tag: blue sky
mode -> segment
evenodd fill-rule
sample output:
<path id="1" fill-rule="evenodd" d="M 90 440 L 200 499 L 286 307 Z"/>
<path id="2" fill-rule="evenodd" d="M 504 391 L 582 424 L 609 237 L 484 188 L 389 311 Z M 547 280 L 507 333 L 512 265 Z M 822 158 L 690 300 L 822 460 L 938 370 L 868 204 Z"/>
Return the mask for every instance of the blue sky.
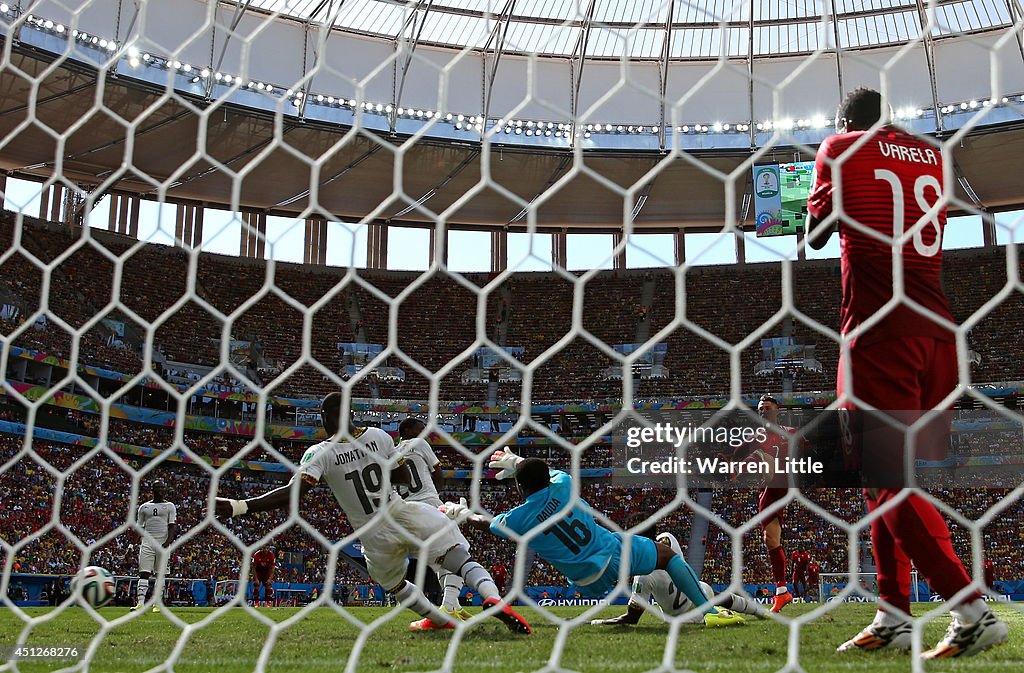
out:
<path id="1" fill-rule="evenodd" d="M 421 270 L 427 268 L 429 239 L 428 229 L 391 228 L 388 244 L 389 268 L 400 270 Z M 459 272 L 488 271 L 490 262 L 490 238 L 487 232 L 451 231 L 449 246 L 449 266 Z M 331 222 L 328 232 L 328 263 L 332 265 L 365 267 L 366 262 L 366 227 Z M 567 241 L 568 265 L 571 270 L 612 267 L 612 236 L 607 234 L 570 234 Z M 549 270 L 551 265 L 551 236 L 543 234 L 531 235 L 523 233 L 508 236 L 509 266 L 522 271 Z M 238 255 L 241 222 L 237 215 L 221 210 L 207 209 L 204 218 L 204 250 L 231 255 Z M 301 221 L 271 216 L 268 220 L 268 255 L 280 261 L 302 262 L 304 226 Z M 627 251 L 627 266 L 633 268 L 672 265 L 674 244 L 672 234 L 639 234 L 631 237 Z M 687 235 L 687 258 L 694 264 L 727 264 L 736 262 L 735 245 L 731 236 L 708 233 Z M 173 245 L 176 208 L 172 205 L 142 201 L 139 237 L 158 244 Z M 776 261 L 796 254 L 796 240 L 793 236 L 759 239 L 748 232 L 745 243 L 746 259 L 751 263 Z M 943 249 L 981 247 L 983 238 L 980 217 L 950 218 L 946 228 Z M 23 210 L 27 215 L 38 216 L 40 184 L 8 177 L 4 205 L 7 210 Z M 997 242 L 1024 242 L 1024 210 L 997 214 Z M 108 221 L 109 199 L 102 199 L 90 217 L 90 225 L 105 229 Z M 837 257 L 839 253 L 838 237 L 834 237 L 822 251 L 806 250 L 809 258 Z"/>

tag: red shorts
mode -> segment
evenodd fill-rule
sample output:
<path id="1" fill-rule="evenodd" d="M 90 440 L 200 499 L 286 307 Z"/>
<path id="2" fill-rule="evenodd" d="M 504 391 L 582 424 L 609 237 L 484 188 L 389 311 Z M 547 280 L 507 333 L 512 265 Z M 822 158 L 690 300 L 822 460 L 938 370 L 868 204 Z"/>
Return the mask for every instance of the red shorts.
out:
<path id="1" fill-rule="evenodd" d="M 759 512 L 763 512 L 773 504 L 785 498 L 788 493 L 789 488 L 766 488 L 762 490 L 759 499 Z M 777 519 L 780 525 L 784 525 L 784 519 L 785 507 L 781 507 L 769 517 L 761 521 L 761 527 L 766 528 L 768 524 Z"/>
<path id="2" fill-rule="evenodd" d="M 272 581 L 275 569 L 272 565 L 271 567 L 254 567 L 254 574 L 258 582 L 263 583 L 268 583 Z"/>
<path id="3" fill-rule="evenodd" d="M 841 358 L 837 381 L 837 391 L 851 397 L 842 404 L 840 413 L 846 466 L 891 479 L 892 483 L 876 484 L 882 486 L 902 486 L 906 427 L 917 423 L 913 438 L 914 457 L 925 460 L 944 460 L 948 455 L 952 411 L 940 405 L 958 384 L 956 342 L 939 340 L 932 337 L 901 337 L 850 347 L 848 372 L 846 357 Z M 933 409 L 940 409 L 941 413 L 926 414 Z M 882 413 L 871 412 L 867 407 L 872 407 Z M 889 418 L 897 421 L 898 425 L 891 424 Z"/>

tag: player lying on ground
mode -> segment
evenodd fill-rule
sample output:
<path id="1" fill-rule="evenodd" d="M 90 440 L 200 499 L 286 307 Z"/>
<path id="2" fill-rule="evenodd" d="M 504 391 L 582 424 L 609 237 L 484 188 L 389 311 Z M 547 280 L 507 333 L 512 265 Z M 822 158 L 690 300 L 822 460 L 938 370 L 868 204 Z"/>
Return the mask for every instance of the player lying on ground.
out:
<path id="1" fill-rule="evenodd" d="M 436 509 L 442 504 L 437 487 L 440 480 L 440 462 L 427 441 L 422 436 L 427 426 L 420 420 L 409 416 L 399 424 L 399 434 L 402 440 L 396 447 L 397 451 L 406 461 L 411 472 L 412 480 L 406 500 L 410 502 L 422 502 Z M 433 562 L 430 567 L 437 577 L 440 585 L 443 589 L 443 596 L 440 610 L 463 621 L 471 616 L 460 604 L 460 594 L 464 584 L 462 577 Z M 470 544 L 463 536 L 462 542 L 469 550 Z"/>
<path id="2" fill-rule="evenodd" d="M 605 595 L 618 584 L 623 543 L 621 535 L 599 525 L 588 511 L 589 505 L 581 499 L 573 507 L 572 478 L 564 472 L 550 469 L 544 461 L 536 458 L 523 459 L 506 449 L 492 454 L 489 467 L 500 470 L 497 479 L 513 477 L 524 503 L 492 519 L 472 513 L 463 498 L 461 503 L 446 503 L 442 507 L 446 515 L 455 520 L 502 537 L 521 536 L 539 527 L 543 531 L 530 539 L 529 546 L 570 580 L 581 595 L 598 598 Z M 657 570 L 665 570 L 681 593 L 687 596 L 702 613 L 705 624 L 712 626 L 742 623 L 742 617 L 725 609 L 718 609 L 710 605 L 700 586 L 699 578 L 690 566 L 669 548 L 645 537 L 633 536 L 626 575 L 647 575 Z M 568 509 L 568 513 L 556 523 L 545 526 L 545 522 Z"/>
<path id="3" fill-rule="evenodd" d="M 256 552 L 253 556 L 252 562 L 255 579 L 253 586 L 253 605 L 258 606 L 260 601 L 260 588 L 263 587 L 264 600 L 268 605 L 273 601 L 274 595 L 273 582 L 276 566 L 276 557 L 272 548 L 264 547 Z"/>
<path id="4" fill-rule="evenodd" d="M 944 459 L 948 450 L 951 415 L 924 418 L 920 410 L 943 410 L 959 383 L 955 335 L 947 325 L 955 324 L 941 282 L 942 233 L 945 223 L 943 152 L 888 123 L 893 113 L 877 91 L 861 88 L 852 92 L 838 109 L 835 134 L 820 144 L 816 161 L 816 179 L 808 204 L 808 244 L 821 249 L 840 222 L 842 283 L 841 333 L 855 336 L 841 356 L 837 382 L 848 445 L 844 454 L 855 459 L 865 481 L 866 502 L 871 513 L 896 500 L 907 480 L 904 473 L 906 433 L 889 422 L 893 418 L 906 427 L 917 424 L 915 458 Z M 927 659 L 973 655 L 1007 641 L 1008 627 L 990 611 L 954 552 L 945 520 L 929 501 L 914 492 L 871 521 L 872 548 L 878 572 L 880 607 L 873 622 L 838 651 L 911 648 L 910 597 L 911 561 L 945 601 L 963 593 L 951 610 L 954 618 L 943 640 L 922 655 Z M 902 293 L 917 306 L 889 302 L 898 299 L 893 268 L 900 261 L 902 268 Z M 855 403 L 878 411 L 872 416 L 855 408 Z M 917 312 L 920 306 L 945 324 Z M 843 161 L 833 178 L 832 163 Z"/>
<path id="5" fill-rule="evenodd" d="M 497 607 L 493 614 L 513 632 L 530 634 L 529 624 L 501 600 L 494 582 L 485 569 L 471 558 L 464 538 L 455 525 L 435 508 L 422 503 L 404 501 L 398 491 L 408 491 L 412 478 L 406 461 L 398 455 L 392 437 L 378 428 L 360 428 L 349 422 L 351 439 L 341 437 L 342 395 L 334 392 L 324 399 L 321 410 L 322 423 L 330 439 L 307 449 L 292 483 L 298 480 L 299 500 L 322 480 L 326 481 L 354 530 L 358 533 L 370 576 L 408 608 L 424 618 L 409 625 L 411 630 L 455 628 L 453 619 L 433 606 L 419 588 L 405 579 L 410 554 L 420 557 L 423 550 L 418 541 L 430 540 L 424 559 L 461 576 L 467 585 L 482 597 L 485 608 Z M 218 516 L 229 517 L 290 507 L 292 485 L 288 484 L 252 499 L 240 500 L 216 498 L 215 508 Z M 389 469 L 391 488 L 383 490 L 384 469 Z M 384 519 L 385 509 L 392 519 Z"/>
<path id="6" fill-rule="evenodd" d="M 166 483 L 158 478 L 152 484 L 152 499 L 139 507 L 137 518 L 138 526 L 149 535 L 140 535 L 139 560 L 139 581 L 137 585 L 137 602 L 130 611 L 138 611 L 145 604 L 150 586 L 150 578 L 155 573 L 159 576 L 160 569 L 166 562 L 166 546 L 176 538 L 177 531 L 176 516 L 176 505 L 166 500 Z M 162 588 L 154 577 L 152 596 L 156 598 L 161 596 Z M 159 608 L 155 603 L 151 611 L 159 613 Z"/>
<path id="7" fill-rule="evenodd" d="M 693 624 L 703 623 L 703 615 L 694 611 L 694 603 L 677 589 L 671 578 L 665 570 L 656 570 L 650 574 L 633 578 L 633 591 L 628 604 L 626 613 L 614 618 L 591 620 L 592 625 L 636 625 L 644 613 L 652 605 L 651 600 L 652 596 L 664 618 L 673 618 L 688 613 L 693 613 L 689 617 L 682 619 L 680 623 Z M 754 601 L 735 594 L 728 594 L 722 605 L 730 610 L 760 618 L 765 618 L 765 610 Z M 669 547 L 676 556 L 682 557 L 681 545 L 672 533 L 663 532 L 656 536 L 657 543 Z M 700 586 L 707 599 L 712 600 L 715 595 L 710 585 L 701 581 Z"/>

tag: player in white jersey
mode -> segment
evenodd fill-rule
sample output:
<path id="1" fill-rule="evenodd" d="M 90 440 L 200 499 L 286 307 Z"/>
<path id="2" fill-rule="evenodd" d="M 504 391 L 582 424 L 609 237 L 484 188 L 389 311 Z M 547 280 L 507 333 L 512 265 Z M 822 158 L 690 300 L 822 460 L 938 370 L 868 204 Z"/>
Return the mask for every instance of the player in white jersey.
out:
<path id="1" fill-rule="evenodd" d="M 176 505 L 166 500 L 166 484 L 158 479 L 152 483 L 152 499 L 139 507 L 137 515 L 137 525 L 143 532 L 140 537 L 139 556 L 139 581 L 137 587 L 137 603 L 130 611 L 140 610 L 145 603 L 150 585 L 149 579 L 154 573 L 158 574 L 166 559 L 165 547 L 177 537 Z M 158 580 L 154 577 L 152 596 L 157 597 L 161 596 Z M 155 603 L 151 611 L 159 613 L 159 608 Z"/>
<path id="2" fill-rule="evenodd" d="M 330 393 L 321 405 L 321 422 L 331 439 L 308 449 L 291 483 L 254 498 L 243 500 L 216 498 L 215 509 L 217 516 L 229 517 L 290 507 L 292 489 L 298 487 L 299 500 L 322 480 L 327 483 L 360 540 L 369 573 L 373 579 L 396 597 L 400 603 L 424 618 L 409 625 L 411 630 L 448 629 L 455 627 L 455 620 L 431 605 L 419 588 L 405 579 L 410 553 L 459 574 L 470 588 L 484 598 L 483 605 L 513 632 L 530 634 L 529 624 L 502 601 L 492 578 L 480 564 L 471 559 L 465 540 L 451 521 L 436 508 L 421 502 L 407 502 L 398 492 L 408 493 L 412 478 L 406 460 L 397 452 L 392 438 L 379 428 L 357 428 L 350 422 L 345 430 L 342 425 L 343 399 L 341 393 Z M 390 481 L 391 487 L 383 489 L 385 481 Z"/>
<path id="3" fill-rule="evenodd" d="M 646 610 L 655 604 L 660 608 L 663 618 L 672 618 L 693 611 L 692 615 L 680 621 L 685 624 L 704 624 L 703 615 L 700 610 L 695 611 L 693 603 L 679 591 L 666 571 L 657 570 L 647 575 L 634 577 L 632 593 L 626 613 L 615 618 L 592 620 L 592 625 L 636 625 Z M 761 618 L 766 616 L 765 610 L 754 601 L 735 594 L 730 594 L 731 599 L 722 603 L 723 607 L 732 611 Z M 669 547 L 678 555 L 682 556 L 681 546 L 673 534 L 664 532 L 657 535 L 656 541 Z M 699 585 L 709 600 L 714 599 L 714 592 L 710 585 L 702 581 Z"/>
<path id="4" fill-rule="evenodd" d="M 412 480 L 406 501 L 422 502 L 436 508 L 443 504 L 438 492 L 437 485 L 440 480 L 440 463 L 429 444 L 422 436 L 426 428 L 425 422 L 413 417 L 407 417 L 399 426 L 399 435 L 402 441 L 396 447 L 400 455 L 405 458 L 410 468 Z M 461 620 L 469 619 L 469 614 L 460 604 L 460 594 L 464 584 L 460 576 L 433 562 L 430 567 L 436 575 L 443 590 L 442 611 Z M 458 531 L 468 550 L 469 542 Z"/>

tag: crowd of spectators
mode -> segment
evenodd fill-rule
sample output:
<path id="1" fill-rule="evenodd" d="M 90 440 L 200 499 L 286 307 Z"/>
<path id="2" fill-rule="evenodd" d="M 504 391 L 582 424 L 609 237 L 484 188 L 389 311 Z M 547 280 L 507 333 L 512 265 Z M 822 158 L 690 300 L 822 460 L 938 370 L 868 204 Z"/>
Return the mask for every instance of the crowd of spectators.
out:
<path id="1" fill-rule="evenodd" d="M 355 393 L 393 399 L 423 399 L 430 394 L 429 382 L 412 363 L 436 373 L 477 341 L 477 288 L 489 282 L 486 274 L 434 275 L 422 281 L 417 273 L 359 271 L 358 279 L 346 269 L 276 264 L 271 278 L 267 263 L 202 253 L 196 266 L 195 297 L 178 310 L 171 310 L 188 287 L 189 257 L 183 250 L 152 245 L 140 247 L 125 257 L 119 300 L 147 323 L 159 322 L 153 334 L 154 346 L 170 360 L 216 367 L 220 362 L 223 317 L 232 319 L 231 337 L 255 344 L 248 363 L 255 385 L 268 386 L 278 395 L 321 395 L 335 387 L 329 376 L 309 362 L 291 372 L 285 371 L 304 355 L 304 309 L 316 306 L 307 353 L 331 374 L 344 375 L 339 342 L 365 341 L 385 345 L 390 342 L 390 313 L 397 311 L 396 352 L 386 364 L 405 369 L 405 381 L 362 380 Z M 796 390 L 828 390 L 834 387 L 838 346 L 811 326 L 810 321 L 836 330 L 840 295 L 837 261 L 805 261 L 792 267 L 793 313 L 780 320 L 783 281 L 779 264 L 758 264 L 690 268 L 684 278 L 685 297 L 678 297 L 671 269 L 597 273 L 579 293 L 570 279 L 555 273 L 517 273 L 490 291 L 485 302 L 487 336 L 524 349 L 527 364 L 544 355 L 572 329 L 573 302 L 583 301 L 582 328 L 608 345 L 634 342 L 641 326 L 654 335 L 677 318 L 685 319 L 666 335 L 668 377 L 638 381 L 636 393 L 643 396 L 714 395 L 729 391 L 729 353 L 712 339 L 734 345 L 762 326 L 764 337 L 788 335 L 814 346 L 821 370 L 791 370 Z M 1010 346 L 1024 330 L 1024 296 L 1017 292 L 986 305 L 1007 282 L 1006 254 L 998 249 L 947 252 L 944 279 L 955 317 L 962 321 L 984 307 L 986 315 L 971 331 L 970 346 L 981 358 L 971 369 L 976 382 L 1024 379 L 1024 367 Z M 622 383 L 604 378 L 603 370 L 616 362 L 580 334 L 538 366 L 532 381 L 533 401 L 621 398 Z M 92 318 L 112 297 L 113 263 L 89 244 L 61 263 L 50 277 L 50 309 L 75 328 Z M 146 330 L 116 311 L 108 316 L 129 324 L 125 348 L 112 346 L 98 325 L 83 336 L 82 360 L 137 372 L 139 343 Z M 41 271 L 21 255 L 13 255 L 3 266 L 24 316 L 40 306 Z M 74 243 L 67 230 L 26 220 L 21 245 L 44 261 L 52 260 Z M 65 357 L 71 352 L 69 335 L 51 322 L 43 330 L 30 329 L 14 343 Z M 487 395 L 486 384 L 462 383 L 469 356 L 439 381 L 441 399 L 480 400 Z M 764 356 L 757 341 L 741 352 L 743 390 L 780 389 L 780 375 L 757 377 L 753 371 Z M 93 235 L 114 254 L 124 255 L 130 242 Z M 0 244 L 12 240 L 14 219 L 7 214 L 0 225 Z M 501 382 L 501 398 L 519 397 L 519 382 Z M 644 287 L 650 288 L 650 306 L 643 303 Z M 9 334 L 13 325 L 0 325 Z"/>
<path id="2" fill-rule="evenodd" d="M 211 476 L 198 466 L 167 461 L 154 466 L 135 456 L 114 456 L 79 446 L 35 441 L 31 450 L 0 475 L 0 536 L 10 544 L 23 541 L 14 553 L 13 568 L 19 572 L 72 575 L 80 565 L 81 552 L 73 540 L 95 546 L 89 560 L 122 576 L 136 573 L 138 538 L 126 523 L 130 518 L 134 475 L 138 474 L 137 504 L 149 499 L 149 484 L 158 477 L 167 480 L 172 501 L 177 505 L 181 542 L 170 553 L 169 577 L 206 578 L 215 581 L 238 579 L 242 560 L 241 545 L 254 545 L 262 535 L 281 525 L 269 544 L 280 554 L 292 551 L 301 562 L 280 567 L 279 581 L 318 583 L 326 576 L 327 545 L 352 533 L 329 490 L 319 486 L 303 500 L 301 515 L 319 535 L 313 535 L 278 511 L 227 521 L 230 537 L 219 533 L 204 517 Z M 582 479 L 581 495 L 593 508 L 624 528 L 665 530 L 675 533 L 685 545 L 689 541 L 694 512 L 674 501 L 675 491 L 655 488 L 623 487 L 606 480 Z M 732 578 L 733 548 L 731 535 L 718 524 L 741 526 L 757 514 L 757 491 L 749 489 L 716 490 L 710 507 L 715 516 L 705 540 L 703 578 L 712 583 L 728 583 Z M 824 572 L 844 572 L 848 567 L 848 532 L 797 502 L 787 507 L 784 539 L 787 550 L 808 550 Z M 1024 552 L 1019 543 L 1019 523 L 1024 517 L 1024 500 L 1018 499 L 983 528 L 984 554 L 995 562 L 1000 578 L 1024 578 Z M 840 521 L 853 524 L 864 515 L 860 492 L 852 489 L 812 489 L 802 495 Z M 977 519 L 1011 492 L 1007 489 L 965 490 L 939 489 L 932 493 L 971 520 Z M 249 497 L 280 484 L 285 476 L 233 469 L 220 479 L 218 493 L 232 497 Z M 744 582 L 767 583 L 771 575 L 758 527 L 744 535 L 739 565 Z M 466 530 L 477 558 L 488 568 L 501 563 L 514 568 L 515 544 L 482 532 Z M 480 492 L 480 506 L 493 513 L 505 511 L 520 501 L 515 489 L 505 482 L 483 481 Z M 531 557 L 527 585 L 564 586 L 566 581 L 545 562 Z M 954 544 L 962 559 L 971 559 L 969 531 L 950 518 Z M 22 450 L 22 438 L 0 435 L 0 463 L 7 462 Z M 468 481 L 449 480 L 441 496 L 451 498 L 467 495 Z M 354 582 L 359 578 L 352 568 L 341 563 L 336 570 L 337 581 Z M 53 518 L 59 473 L 67 471 L 77 465 L 61 485 L 59 517 Z M 862 530 L 858 542 L 863 554 L 870 548 L 867 533 Z"/>
<path id="3" fill-rule="evenodd" d="M 126 324 L 121 346 L 98 322 L 81 335 L 79 361 L 130 374 L 140 369 L 140 341 L 152 324 L 153 346 L 168 360 L 211 367 L 221 364 L 222 319 L 231 317 L 231 336 L 253 345 L 247 360 L 238 365 L 276 395 L 320 396 L 336 387 L 324 371 L 308 363 L 288 373 L 288 368 L 307 355 L 331 373 L 343 375 L 340 342 L 392 343 L 398 349 L 386 364 L 405 369 L 405 381 L 362 381 L 354 394 L 389 399 L 424 399 L 435 391 L 413 363 L 435 373 L 460 356 L 464 360 L 439 381 L 439 397 L 452 400 L 486 400 L 487 384 L 463 384 L 461 375 L 471 359 L 463 354 L 477 342 L 478 288 L 490 282 L 487 274 L 419 278 L 419 274 L 322 268 L 247 260 L 202 253 L 195 268 L 195 295 L 183 308 L 173 308 L 189 287 L 190 257 L 180 249 L 143 245 L 124 258 L 119 299 L 144 325 L 115 309 L 106 316 Z M 484 304 L 486 335 L 501 345 L 523 347 L 526 364 L 545 356 L 532 376 L 532 401 L 620 399 L 623 385 L 602 375 L 615 361 L 582 335 L 560 345 L 573 326 L 573 305 L 582 301 L 582 329 L 606 344 L 633 343 L 641 333 L 657 334 L 678 318 L 685 320 L 665 335 L 667 379 L 639 381 L 633 394 L 647 398 L 723 394 L 729 391 L 729 353 L 712 340 L 736 344 L 761 327 L 765 338 L 786 333 L 813 345 L 822 370 L 793 372 L 796 390 L 833 390 L 839 348 L 807 322 L 837 329 L 840 274 L 835 260 L 795 264 L 792 279 L 794 315 L 780 320 L 783 278 L 778 264 L 691 268 L 684 278 L 685 297 L 678 297 L 672 270 L 595 274 L 580 292 L 569 278 L 553 273 L 514 274 L 490 291 Z M 9 542 L 32 538 L 14 552 L 16 568 L 24 572 L 71 573 L 78 567 L 81 553 L 69 536 L 96 547 L 91 560 L 119 574 L 133 573 L 138 541 L 124 526 L 130 515 L 133 472 L 148 466 L 143 458 L 36 440 L 32 451 L 0 474 L 0 537 Z M 973 383 L 1023 380 L 1024 365 L 1014 348 L 1024 330 L 1024 298 L 1019 292 L 994 300 L 1007 281 L 1006 253 L 998 249 L 948 252 L 943 277 L 957 321 L 985 311 L 968 340 L 978 357 L 971 369 Z M 148 498 L 144 485 L 157 475 L 167 480 L 179 506 L 181 531 L 189 538 L 171 552 L 171 575 L 233 580 L 242 562 L 237 540 L 249 545 L 286 518 L 278 513 L 228 523 L 236 541 L 212 529 L 203 517 L 211 475 L 197 466 L 168 461 L 146 471 L 138 498 Z M 76 330 L 95 318 L 114 296 L 114 264 L 96 246 L 124 256 L 131 242 L 100 236 L 55 267 L 49 279 L 48 309 Z M 310 582 L 322 581 L 328 557 L 321 542 L 341 539 L 351 531 L 325 488 L 306 500 L 302 514 L 324 540 L 293 524 L 275 537 L 275 548 L 299 553 L 303 563 L 282 569 L 282 578 Z M 796 503 L 787 509 L 786 547 L 807 549 L 827 573 L 847 569 L 848 532 Z M 583 497 L 622 526 L 665 506 L 674 494 L 652 489 L 623 489 L 601 480 L 584 480 Z M 43 272 L 25 256 L 15 253 L 3 263 L 5 302 L 14 302 L 21 316 L 0 319 L 0 331 L 5 339 L 42 305 Z M 1024 577 L 1024 555 L 1018 532 L 1024 509 L 1019 499 L 982 531 L 986 554 L 1007 577 Z M 273 456 L 247 436 L 185 430 L 184 444 L 199 457 L 273 460 Z M 175 446 L 174 429 L 112 418 L 107 428 L 109 440 L 161 450 Z M 73 354 L 71 335 L 52 318 L 19 333 L 13 344 L 65 358 Z M 67 230 L 26 220 L 20 245 L 47 264 L 74 242 Z M 704 576 L 711 582 L 729 581 L 733 563 L 732 536 L 714 523 L 705 539 Z M 740 526 L 756 515 L 756 494 L 746 489 L 715 492 L 712 509 L 730 526 Z M 863 514 L 859 492 L 819 488 L 804 495 L 839 520 L 855 523 Z M 940 490 L 935 493 L 974 520 L 1008 493 L 1007 489 Z M 96 415 L 45 407 L 36 424 L 98 438 L 101 429 Z M 745 582 L 767 582 L 769 570 L 758 527 L 743 536 L 741 567 Z M 277 483 L 275 475 L 231 470 L 219 486 L 223 493 L 248 496 Z M 763 351 L 756 342 L 741 352 L 743 390 L 779 390 L 781 380 L 753 376 Z M 471 531 L 476 556 L 488 567 L 512 559 L 515 545 Z M 962 457 L 985 455 L 1017 431 L 976 433 L 955 446 Z M 492 512 L 510 508 L 518 497 L 504 485 L 487 482 L 482 487 L 482 505 Z M 677 506 L 660 525 L 687 540 L 693 513 Z M 521 450 L 563 468 L 571 463 L 563 447 L 535 445 Z M 608 467 L 612 448 L 598 443 L 582 453 L 581 467 Z M 529 584 L 558 585 L 564 582 L 546 563 L 531 561 Z M 439 448 L 444 467 L 473 468 L 473 460 L 453 448 Z M 22 438 L 0 435 L 0 462 L 22 450 Z M 295 462 L 308 444 L 274 441 L 274 447 Z M 954 524 L 954 541 L 963 559 L 970 559 L 968 531 Z M 0 218 L 0 247 L 9 248 L 13 239 L 13 217 Z M 223 373 L 213 386 L 239 392 L 246 387 Z M 88 452 L 96 452 L 62 483 L 57 476 Z M 501 398 L 518 398 L 520 383 L 501 382 Z M 305 343 L 304 312 L 314 305 L 310 343 Z M 164 371 L 193 382 L 196 374 L 175 366 Z M 4 406 L 0 418 L 20 421 L 18 411 Z M 61 487 L 59 522 L 51 516 Z M 465 483 L 451 483 L 451 496 L 465 490 Z M 859 549 L 867 549 L 867 532 L 861 532 Z M 471 445 L 479 457 L 491 447 Z"/>

